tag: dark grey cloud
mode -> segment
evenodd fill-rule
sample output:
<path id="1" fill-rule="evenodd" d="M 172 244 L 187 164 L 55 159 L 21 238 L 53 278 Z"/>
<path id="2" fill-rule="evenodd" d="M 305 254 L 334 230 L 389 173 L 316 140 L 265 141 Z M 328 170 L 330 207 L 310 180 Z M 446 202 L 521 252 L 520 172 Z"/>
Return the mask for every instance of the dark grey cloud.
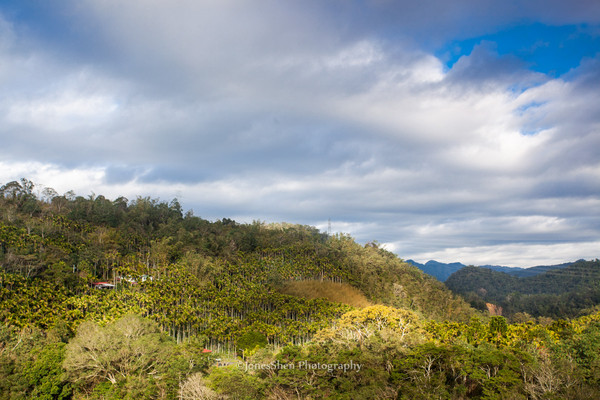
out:
<path id="1" fill-rule="evenodd" d="M 115 184 L 121 184 L 130 182 L 136 178 L 140 174 L 140 170 L 128 166 L 116 165 L 110 165 L 104 169 L 105 175 L 104 179 L 106 184 L 110 185 Z"/>
<path id="2" fill-rule="evenodd" d="M 467 85 L 483 89 L 487 85 L 510 87 L 514 90 L 522 90 L 535 84 L 541 83 L 548 78 L 541 74 L 537 74 L 527 71 L 525 63 L 517 57 L 513 55 L 498 56 L 495 43 L 483 41 L 480 44 L 476 45 L 470 55 L 461 57 L 453 66 L 447 75 L 446 80 L 450 82 L 454 82 L 459 85 Z"/>

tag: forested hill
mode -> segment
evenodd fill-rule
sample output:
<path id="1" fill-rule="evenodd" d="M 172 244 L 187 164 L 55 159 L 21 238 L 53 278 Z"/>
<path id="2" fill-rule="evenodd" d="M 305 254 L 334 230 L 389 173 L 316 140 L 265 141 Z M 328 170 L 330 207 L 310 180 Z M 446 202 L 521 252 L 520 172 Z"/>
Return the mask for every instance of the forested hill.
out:
<path id="1" fill-rule="evenodd" d="M 25 179 L 0 186 L 0 399 L 106 400 L 245 399 L 506 399 L 547 398 L 600 399 L 600 311 L 571 321 L 562 320 L 509 324 L 505 318 L 477 312 L 440 282 L 372 243 L 362 246 L 346 235 L 329 236 L 310 226 L 260 223 L 242 224 L 227 218 L 213 222 L 183 211 L 177 199 L 167 202 L 145 197 L 108 199 L 101 195 L 83 197 L 40 188 Z"/>
<path id="2" fill-rule="evenodd" d="M 553 269 L 537 275 L 522 278 L 480 267 L 466 267 L 452 274 L 445 283 L 451 290 L 467 297 L 472 304 L 480 308 L 484 308 L 486 303 L 492 303 L 501 306 L 506 314 L 513 314 L 517 312 L 525 312 L 535 316 L 548 316 L 558 318 L 571 317 L 600 304 L 600 260 L 590 261 L 580 260 L 564 268 Z"/>
<path id="3" fill-rule="evenodd" d="M 310 226 L 260 223 L 241 224 L 227 218 L 212 222 L 184 211 L 176 199 L 169 202 L 139 197 L 131 201 L 123 197 L 111 200 L 101 195 L 84 197 L 68 193 L 60 196 L 53 189 L 45 189 L 38 196 L 33 182 L 24 180 L 3 185 L 0 190 L 0 255 L 2 286 L 0 319 L 19 325 L 32 324 L 47 328 L 64 319 L 74 329 L 82 319 L 111 320 L 131 310 L 140 312 L 154 319 L 178 339 L 201 332 L 220 344 L 235 343 L 239 335 L 248 330 L 261 330 L 271 342 L 305 341 L 332 318 L 348 310 L 348 305 L 323 300 L 289 296 L 282 291 L 287 281 L 310 280 L 327 281 L 350 285 L 363 293 L 370 302 L 407 308 L 427 317 L 443 319 L 468 319 L 474 310 L 435 280 L 374 244 L 362 246 L 346 235 L 329 236 Z M 107 293 L 93 289 L 90 285 L 99 281 L 116 284 L 116 290 Z M 144 276 L 154 278 L 142 282 Z"/>
<path id="4" fill-rule="evenodd" d="M 573 264 L 573 262 L 564 263 L 553 265 L 543 265 L 525 268 L 515 267 L 496 266 L 486 265 L 480 266 L 482 267 L 494 270 L 494 271 L 503 272 L 513 276 L 520 277 L 529 277 L 537 275 L 546 272 L 554 270 L 561 269 L 565 268 Z M 577 260 L 580 261 L 585 261 L 583 260 Z"/>

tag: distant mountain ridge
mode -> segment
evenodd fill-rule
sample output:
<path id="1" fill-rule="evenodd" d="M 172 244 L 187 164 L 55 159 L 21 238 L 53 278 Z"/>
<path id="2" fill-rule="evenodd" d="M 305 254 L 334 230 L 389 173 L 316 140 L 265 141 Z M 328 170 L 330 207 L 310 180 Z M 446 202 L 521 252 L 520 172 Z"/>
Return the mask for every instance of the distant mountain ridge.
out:
<path id="1" fill-rule="evenodd" d="M 570 318 L 587 313 L 591 310 L 600 307 L 600 260 L 596 259 L 591 261 L 581 260 L 571 263 L 566 267 L 557 266 L 536 267 L 537 275 L 520 277 L 486 268 L 470 266 L 461 269 L 453 274 L 445 281 L 445 285 L 456 294 L 460 294 L 475 307 L 482 310 L 486 309 L 490 303 L 502 309 L 505 315 L 509 316 L 521 312 L 535 317 L 540 316 L 555 318 Z"/>
<path id="2" fill-rule="evenodd" d="M 424 264 L 419 263 L 413 260 L 406 260 L 406 262 L 420 269 L 424 272 L 434 277 L 443 283 L 454 273 L 467 266 L 459 262 L 449 263 L 444 263 L 433 260 L 431 260 Z M 516 277 L 528 277 L 537 275 L 552 270 L 565 268 L 575 263 L 574 262 L 553 265 L 544 265 L 527 268 L 513 267 L 493 265 L 483 265 L 478 267 L 485 268 L 499 272 L 503 272 Z"/>
<path id="3" fill-rule="evenodd" d="M 427 274 L 432 276 L 439 280 L 439 281 L 444 282 L 448 279 L 450 275 L 467 266 L 459 262 L 453 263 L 443 263 L 433 260 L 431 260 L 424 264 L 419 263 L 412 260 L 406 260 L 406 263 L 410 264 L 418 268 Z"/>

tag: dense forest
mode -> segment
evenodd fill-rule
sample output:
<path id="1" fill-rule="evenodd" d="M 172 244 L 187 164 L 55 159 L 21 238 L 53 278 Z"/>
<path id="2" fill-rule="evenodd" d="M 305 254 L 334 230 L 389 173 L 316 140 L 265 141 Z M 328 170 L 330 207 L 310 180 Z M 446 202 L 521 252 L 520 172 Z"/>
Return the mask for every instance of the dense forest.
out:
<path id="1" fill-rule="evenodd" d="M 528 321 L 509 324 L 504 317 L 478 312 L 436 280 L 371 242 L 362 246 L 345 234 L 327 235 L 310 226 L 256 222 L 244 224 L 226 218 L 212 222 L 185 211 L 176 199 L 166 202 L 146 197 L 108 199 L 101 195 L 78 196 L 70 191 L 62 195 L 24 179 L 4 184 L 0 189 L 0 398 L 11 399 L 273 399 L 323 398 L 358 399 L 564 398 L 593 399 L 600 397 L 600 312 L 571 319 Z"/>
<path id="2" fill-rule="evenodd" d="M 470 266 L 457 271 L 448 278 L 445 283 L 451 290 L 464 296 L 469 300 L 474 307 L 485 310 L 487 302 L 502 307 L 503 315 L 514 316 L 518 319 L 529 318 L 527 316 L 560 318 L 573 317 L 588 314 L 600 306 L 600 260 L 587 261 L 580 260 L 562 268 L 552 269 L 534 276 L 519 277 L 484 268 Z"/>

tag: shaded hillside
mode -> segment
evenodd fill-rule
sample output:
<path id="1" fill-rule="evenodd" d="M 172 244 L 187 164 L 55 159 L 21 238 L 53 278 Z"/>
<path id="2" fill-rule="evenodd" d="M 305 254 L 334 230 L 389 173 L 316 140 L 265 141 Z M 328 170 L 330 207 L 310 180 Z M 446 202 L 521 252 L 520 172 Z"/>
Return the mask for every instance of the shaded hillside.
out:
<path id="1" fill-rule="evenodd" d="M 447 287 L 456 293 L 462 294 L 475 306 L 482 309 L 485 303 L 493 303 L 502 307 L 506 313 L 526 312 L 535 316 L 542 316 L 561 317 L 578 315 L 581 311 L 600 304 L 600 260 L 588 261 L 580 260 L 563 268 L 551 269 L 538 275 L 522 278 L 480 267 L 466 267 L 451 275 L 445 283 Z"/>

